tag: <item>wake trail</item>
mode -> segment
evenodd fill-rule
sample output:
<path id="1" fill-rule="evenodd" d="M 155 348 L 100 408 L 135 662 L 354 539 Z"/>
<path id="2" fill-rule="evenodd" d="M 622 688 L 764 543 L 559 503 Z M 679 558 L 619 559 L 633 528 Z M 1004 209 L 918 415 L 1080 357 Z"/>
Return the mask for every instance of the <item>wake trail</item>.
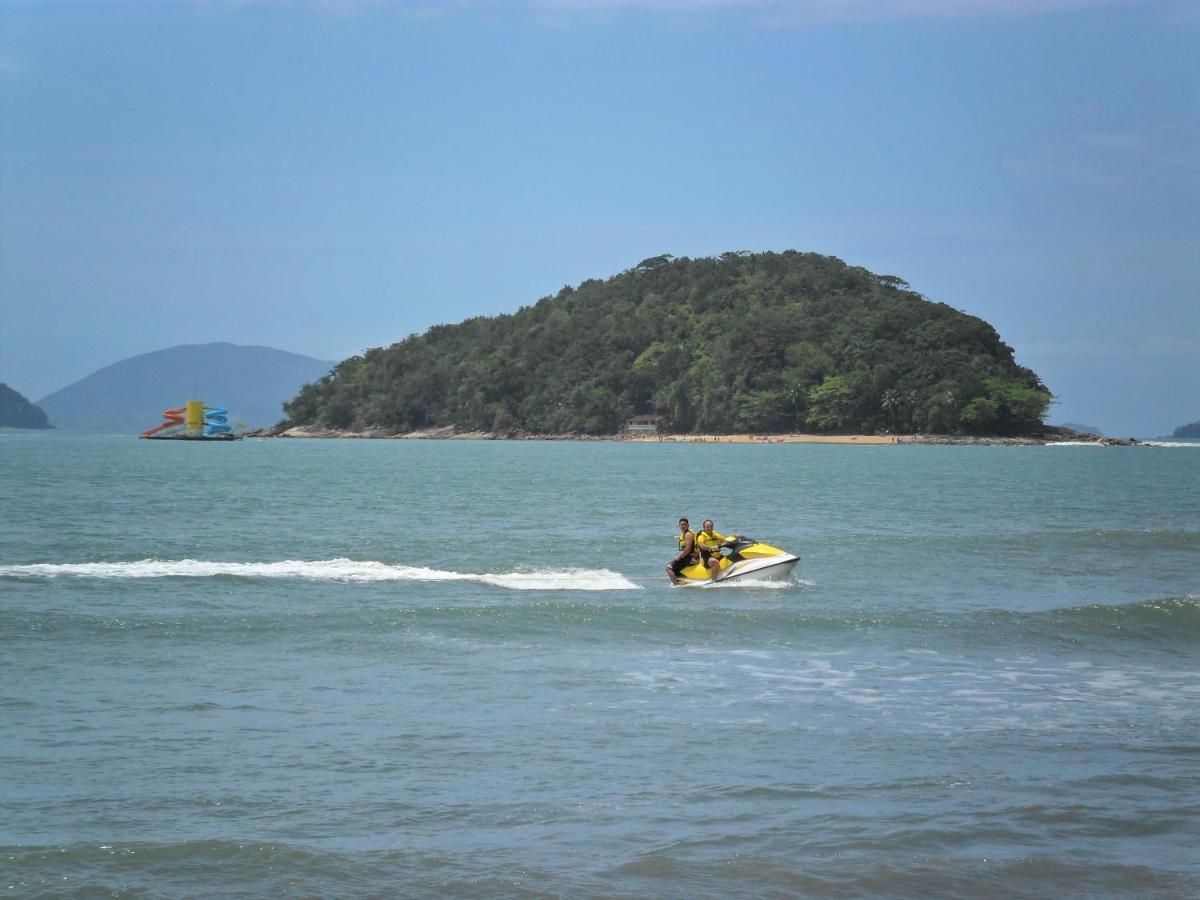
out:
<path id="1" fill-rule="evenodd" d="M 329 560 L 287 560 L 275 562 L 229 562 L 187 559 L 179 560 L 144 559 L 136 561 L 92 563 L 46 563 L 0 566 L 0 578 L 56 578 L 131 579 L 233 577 L 270 580 L 299 580 L 357 584 L 388 582 L 475 582 L 513 590 L 568 590 L 591 591 L 642 590 L 639 586 L 619 573 L 605 569 L 533 569 L 499 573 L 474 573 L 338 558 Z"/>

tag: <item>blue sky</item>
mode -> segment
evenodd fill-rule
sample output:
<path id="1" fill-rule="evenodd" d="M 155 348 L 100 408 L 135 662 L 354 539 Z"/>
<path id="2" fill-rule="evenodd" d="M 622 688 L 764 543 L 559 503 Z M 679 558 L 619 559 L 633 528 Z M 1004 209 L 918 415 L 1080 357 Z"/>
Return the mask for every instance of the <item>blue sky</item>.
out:
<path id="1" fill-rule="evenodd" d="M 35 400 L 111 362 L 178 343 L 229 340 L 338 359 L 444 322 L 514 310 L 571 283 L 610 275 L 659 252 L 698 257 L 730 250 L 809 249 L 907 279 L 919 292 L 990 320 L 1060 398 L 1052 418 L 1097 425 L 1114 434 L 1158 435 L 1200 417 L 1200 7 L 1190 2 L 940 0 L 748 2 L 691 0 L 392 3 L 327 0 L 313 3 L 0 3 L 0 378 Z"/>

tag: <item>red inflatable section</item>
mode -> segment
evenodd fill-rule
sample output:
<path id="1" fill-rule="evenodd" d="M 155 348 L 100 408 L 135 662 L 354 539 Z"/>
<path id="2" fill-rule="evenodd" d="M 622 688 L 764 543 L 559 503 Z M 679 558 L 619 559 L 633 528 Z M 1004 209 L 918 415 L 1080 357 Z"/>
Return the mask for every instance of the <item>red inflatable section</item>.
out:
<path id="1" fill-rule="evenodd" d="M 163 415 L 166 420 L 161 424 L 142 433 L 142 437 L 147 437 L 167 428 L 175 426 L 183 426 L 185 423 L 184 418 L 187 407 L 181 407 L 164 411 Z"/>

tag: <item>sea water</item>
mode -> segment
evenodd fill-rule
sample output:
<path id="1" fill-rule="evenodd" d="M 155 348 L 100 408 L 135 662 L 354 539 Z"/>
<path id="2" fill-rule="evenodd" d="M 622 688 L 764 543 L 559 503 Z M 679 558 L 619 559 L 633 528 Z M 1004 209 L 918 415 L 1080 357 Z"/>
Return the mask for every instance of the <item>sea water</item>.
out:
<path id="1" fill-rule="evenodd" d="M 0 889 L 14 895 L 726 896 L 1189 896 L 1200 888 L 1200 447 L 994 447 L 249 440 L 233 444 L 156 443 L 123 436 L 0 433 Z M 767 541 L 803 557 L 792 580 L 775 587 L 670 588 L 665 575 L 680 514 Z"/>

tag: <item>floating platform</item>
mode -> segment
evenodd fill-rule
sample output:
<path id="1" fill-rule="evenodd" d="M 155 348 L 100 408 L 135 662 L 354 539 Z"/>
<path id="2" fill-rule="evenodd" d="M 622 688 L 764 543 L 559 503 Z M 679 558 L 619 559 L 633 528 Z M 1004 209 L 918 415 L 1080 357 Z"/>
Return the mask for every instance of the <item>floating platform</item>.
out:
<path id="1" fill-rule="evenodd" d="M 152 435 L 144 434 L 140 436 L 142 439 L 155 440 L 190 441 L 210 442 L 217 441 L 224 442 L 242 440 L 242 436 L 229 433 L 222 434 L 202 435 L 195 436 L 184 434 L 156 434 Z"/>

